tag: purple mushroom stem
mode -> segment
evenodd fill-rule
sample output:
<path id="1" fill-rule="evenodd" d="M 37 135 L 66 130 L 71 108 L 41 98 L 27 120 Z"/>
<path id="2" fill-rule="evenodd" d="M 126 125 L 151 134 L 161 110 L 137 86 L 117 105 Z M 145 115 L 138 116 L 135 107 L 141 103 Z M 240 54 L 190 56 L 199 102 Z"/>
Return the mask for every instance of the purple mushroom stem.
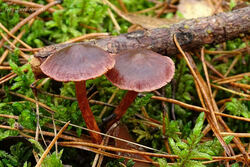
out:
<path id="1" fill-rule="evenodd" d="M 125 96 L 124 96 L 122 100 L 115 110 L 114 113 L 116 117 L 108 123 L 108 127 L 114 123 L 120 120 L 121 118 L 126 112 L 129 107 L 133 102 L 137 96 L 138 94 L 138 92 L 132 91 L 128 91 Z"/>
<path id="2" fill-rule="evenodd" d="M 79 82 L 75 82 L 76 94 L 77 99 L 80 110 L 81 110 L 82 116 L 85 121 L 87 128 L 90 129 L 94 130 L 98 132 L 100 132 L 100 130 L 95 120 L 95 118 L 93 114 L 89 105 L 89 103 L 87 97 L 86 90 L 86 86 L 85 81 L 77 81 Z M 100 135 L 96 133 L 90 132 L 91 137 L 93 138 L 95 143 L 101 143 L 102 139 Z"/>

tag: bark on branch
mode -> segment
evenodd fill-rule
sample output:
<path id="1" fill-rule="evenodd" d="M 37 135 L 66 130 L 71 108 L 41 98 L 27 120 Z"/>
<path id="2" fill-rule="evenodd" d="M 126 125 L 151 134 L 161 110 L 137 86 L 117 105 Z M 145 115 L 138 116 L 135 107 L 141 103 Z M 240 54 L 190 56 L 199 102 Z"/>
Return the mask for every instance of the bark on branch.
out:
<path id="1" fill-rule="evenodd" d="M 184 50 L 188 50 L 199 47 L 205 44 L 218 43 L 224 42 L 224 41 L 248 34 L 250 34 L 250 6 L 230 12 L 226 13 L 221 13 L 213 16 L 194 19 L 186 20 L 179 23 L 164 27 L 150 30 L 142 30 L 134 32 L 97 40 L 93 40 L 86 42 L 79 42 L 82 43 L 89 43 L 98 46 L 111 53 L 115 53 L 119 52 L 123 50 L 136 48 L 141 47 L 147 48 L 159 53 L 161 53 L 170 56 L 175 54 L 178 52 L 176 47 L 173 41 L 173 35 L 176 34 L 178 40 L 181 46 Z M 47 57 L 60 49 L 75 44 L 58 44 L 56 45 L 52 45 L 44 48 L 34 56 L 42 59 Z"/>

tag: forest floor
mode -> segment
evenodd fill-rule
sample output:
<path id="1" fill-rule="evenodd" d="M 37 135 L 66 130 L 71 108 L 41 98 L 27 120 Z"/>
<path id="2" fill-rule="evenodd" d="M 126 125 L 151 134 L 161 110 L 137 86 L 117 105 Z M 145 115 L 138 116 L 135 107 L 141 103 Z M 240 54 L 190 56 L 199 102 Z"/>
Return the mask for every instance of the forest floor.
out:
<path id="1" fill-rule="evenodd" d="M 178 41 L 179 37 L 173 34 L 173 41 L 177 54 L 170 56 L 175 65 L 175 71 L 173 79 L 166 85 L 159 89 L 148 92 L 140 92 L 121 119 L 108 129 L 105 121 L 113 112 L 128 91 L 117 88 L 103 75 L 97 78 L 86 81 L 87 95 L 91 110 L 101 131 L 102 142 L 98 144 L 90 137 L 89 132 L 78 105 L 75 86 L 74 82 L 60 82 L 47 77 L 38 79 L 35 70 L 40 69 L 39 64 L 35 67 L 32 61 L 36 55 L 48 52 L 46 46 L 61 45 L 94 40 L 105 50 L 110 50 L 109 46 L 100 42 L 106 39 L 123 39 L 122 34 L 134 32 L 153 32 L 157 28 L 168 28 L 173 25 L 188 19 L 211 16 L 224 12 L 231 12 L 237 9 L 249 8 L 249 3 L 243 0 L 138 0 L 134 1 L 124 0 L 65 0 L 61 2 L 53 0 L 35 0 L 31 1 L 13 0 L 0 0 L 0 129 L 0 167 L 22 167 L 39 166 L 48 167 L 71 166 L 75 167 L 82 166 L 91 167 L 105 166 L 109 167 L 156 166 L 163 167 L 172 166 L 179 167 L 226 166 L 230 167 L 248 166 L 250 146 L 249 141 L 250 133 L 250 58 L 249 27 L 246 28 L 248 34 L 238 33 L 235 38 L 221 43 L 211 43 L 195 47 L 182 49 L 183 41 Z M 130 34 L 126 36 L 132 41 L 134 37 Z M 216 42 L 221 36 L 214 36 Z M 63 49 L 55 49 L 55 54 Z M 163 48 L 158 54 L 164 54 Z M 141 40 L 141 44 L 148 42 Z M 114 50 L 119 46 L 112 46 Z M 43 62 L 46 58 L 39 58 Z M 184 29 L 191 28 L 186 25 Z"/>

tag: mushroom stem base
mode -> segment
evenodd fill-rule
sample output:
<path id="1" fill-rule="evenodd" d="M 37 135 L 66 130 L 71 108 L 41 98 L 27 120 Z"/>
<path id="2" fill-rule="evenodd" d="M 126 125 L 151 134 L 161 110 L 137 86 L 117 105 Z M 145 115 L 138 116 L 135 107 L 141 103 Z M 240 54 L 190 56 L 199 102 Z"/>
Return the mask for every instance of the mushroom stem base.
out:
<path id="1" fill-rule="evenodd" d="M 111 125 L 120 120 L 122 116 L 126 113 L 126 111 L 133 102 L 137 96 L 138 94 L 138 92 L 132 91 L 128 91 L 124 97 L 123 98 L 119 105 L 115 110 L 114 113 L 116 116 L 112 121 L 108 123 L 108 127 L 111 127 Z"/>
<path id="2" fill-rule="evenodd" d="M 94 130 L 98 132 L 100 132 L 100 130 L 96 122 L 93 114 L 90 108 L 89 103 L 87 97 L 86 90 L 86 86 L 85 81 L 78 81 L 80 82 L 75 82 L 76 93 L 77 101 L 78 99 L 78 104 L 82 114 L 82 116 L 85 121 L 86 125 L 88 129 Z M 102 139 L 101 135 L 91 131 L 89 132 L 91 136 L 95 143 L 101 143 Z"/>

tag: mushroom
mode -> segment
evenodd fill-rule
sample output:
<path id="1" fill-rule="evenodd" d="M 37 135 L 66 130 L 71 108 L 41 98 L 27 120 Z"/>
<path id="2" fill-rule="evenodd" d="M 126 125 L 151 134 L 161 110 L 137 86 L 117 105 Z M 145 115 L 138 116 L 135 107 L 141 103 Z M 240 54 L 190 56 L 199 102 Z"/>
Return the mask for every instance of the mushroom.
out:
<path id="1" fill-rule="evenodd" d="M 49 57 L 44 61 L 40 67 L 43 73 L 48 76 L 55 80 L 64 82 L 73 81 L 75 82 L 76 94 L 80 110 L 81 110 L 82 116 L 85 121 L 87 128 L 100 132 L 100 131 L 96 122 L 93 114 L 91 111 L 88 101 L 86 93 L 86 86 L 85 82 L 86 80 L 95 78 L 102 75 L 106 72 L 113 67 L 115 62 L 112 56 L 102 49 L 98 47 L 86 44 L 75 44 L 77 45 L 70 46 L 62 49 L 57 52 Z M 89 132 L 95 143 L 101 143 L 101 135 L 93 132 Z"/>
<path id="2" fill-rule="evenodd" d="M 169 82 L 170 82 L 174 75 L 175 68 L 174 63 L 169 57 L 161 55 L 150 50 L 140 48 L 138 49 L 128 50 L 120 53 L 115 56 L 115 60 L 116 62 L 114 67 L 105 74 L 108 80 L 109 80 L 116 86 L 121 89 L 128 90 L 128 91 L 118 106 L 114 111 L 115 117 L 112 121 L 108 123 L 108 127 L 109 127 L 123 116 L 128 108 L 130 106 L 137 96 L 138 92 L 149 92 L 160 88 L 164 86 Z"/>

